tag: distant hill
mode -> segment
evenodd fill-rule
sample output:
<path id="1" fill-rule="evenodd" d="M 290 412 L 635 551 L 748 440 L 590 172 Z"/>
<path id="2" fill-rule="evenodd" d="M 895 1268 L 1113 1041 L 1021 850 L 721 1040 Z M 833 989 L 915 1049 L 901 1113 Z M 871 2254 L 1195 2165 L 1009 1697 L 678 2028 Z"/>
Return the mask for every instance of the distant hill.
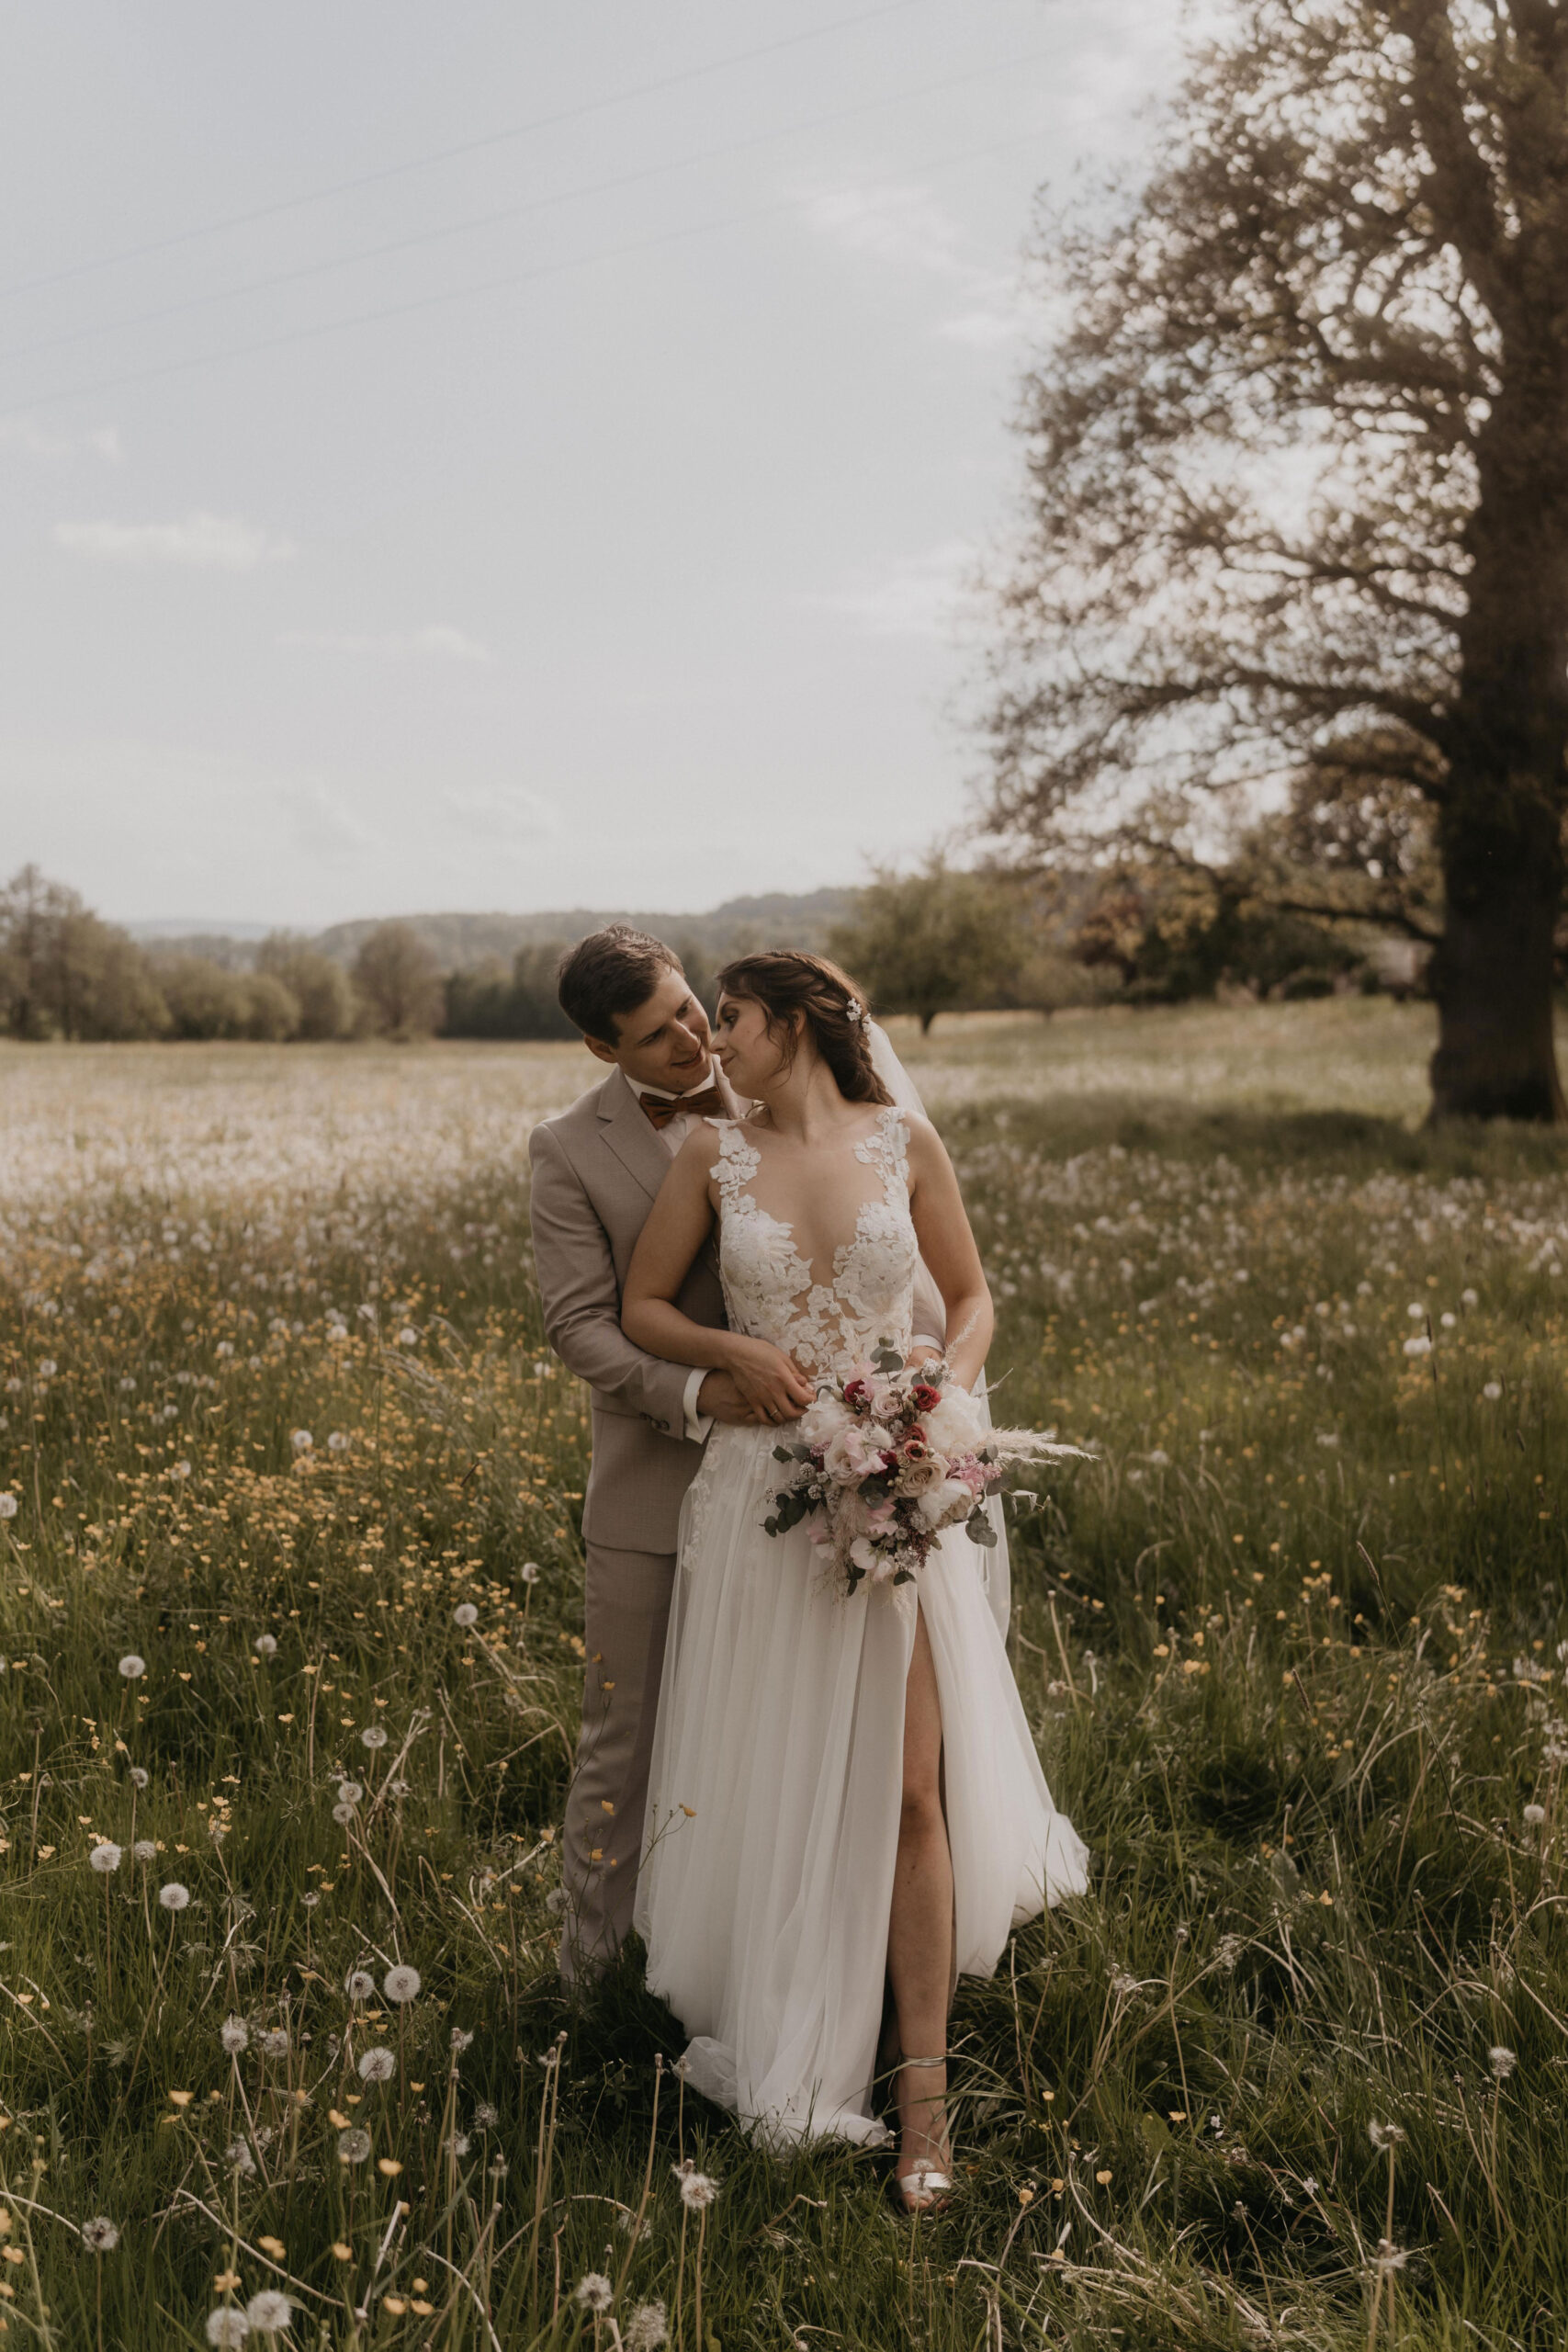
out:
<path id="1" fill-rule="evenodd" d="M 614 921 L 630 922 L 682 949 L 697 948 L 711 962 L 760 945 L 789 945 L 819 951 L 833 925 L 847 917 L 856 894 L 852 888 L 827 887 L 803 894 L 772 893 L 734 899 L 706 912 L 679 913 L 576 909 L 525 913 L 415 913 L 399 917 L 430 944 L 444 970 L 470 970 L 496 959 L 509 964 L 520 946 L 571 942 Z M 175 923 L 128 925 L 133 935 L 167 952 L 201 955 L 232 968 L 249 968 L 265 926 L 237 925 L 229 933 L 195 925 L 183 933 Z M 317 935 L 311 944 L 347 966 L 384 917 L 335 923 Z"/>

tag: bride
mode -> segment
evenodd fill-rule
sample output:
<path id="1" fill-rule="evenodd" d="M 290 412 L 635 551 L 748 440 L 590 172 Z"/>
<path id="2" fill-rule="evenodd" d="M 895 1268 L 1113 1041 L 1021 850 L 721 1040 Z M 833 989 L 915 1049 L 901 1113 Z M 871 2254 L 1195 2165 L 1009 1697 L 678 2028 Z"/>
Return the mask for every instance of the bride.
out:
<path id="1" fill-rule="evenodd" d="M 648 1946 L 648 1980 L 688 2030 L 687 2080 L 777 2144 L 827 2133 L 870 2144 L 885 2136 L 872 2109 L 885 1982 L 890 1980 L 897 2038 L 898 2185 L 907 2211 L 928 2210 L 951 2189 L 952 2157 L 945 2111 L 945 2028 L 956 1973 L 992 1973 L 1012 1928 L 1086 1884 L 1087 1849 L 1051 1801 L 968 1537 L 951 1530 L 915 1582 L 840 1595 L 805 1523 L 770 1538 L 761 1523 L 779 1475 L 774 1433 L 812 1402 L 816 1386 L 891 1342 L 911 1360 L 916 1261 L 922 1254 L 946 1305 L 951 1374 L 969 1386 L 980 1377 L 992 1330 L 991 1301 L 950 1159 L 929 1123 L 895 1106 L 873 1062 L 867 1012 L 854 984 L 823 957 L 778 950 L 741 956 L 721 974 L 715 1051 L 749 1117 L 696 1125 L 675 1159 L 640 1238 L 623 1292 L 623 1325 L 633 1341 L 669 1361 L 728 1371 L 764 1422 L 716 1428 L 686 1501 L 655 1736 L 635 1924 Z M 698 1327 L 672 1303 L 716 1226 L 729 1329 Z"/>

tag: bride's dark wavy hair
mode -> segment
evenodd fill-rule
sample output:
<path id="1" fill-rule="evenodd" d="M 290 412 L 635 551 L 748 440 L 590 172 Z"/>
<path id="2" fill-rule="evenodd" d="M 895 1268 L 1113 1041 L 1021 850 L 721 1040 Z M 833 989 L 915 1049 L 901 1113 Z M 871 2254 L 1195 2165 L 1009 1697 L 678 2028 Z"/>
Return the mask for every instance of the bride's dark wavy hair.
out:
<path id="1" fill-rule="evenodd" d="M 758 1002 L 766 1017 L 770 1035 L 780 1044 L 787 1068 L 798 1046 L 793 1016 L 803 1014 L 804 1025 L 846 1101 L 887 1106 L 893 1102 L 872 1061 L 869 1018 L 863 993 L 838 966 L 826 957 L 800 951 L 766 949 L 732 959 L 716 976 L 717 992 Z"/>

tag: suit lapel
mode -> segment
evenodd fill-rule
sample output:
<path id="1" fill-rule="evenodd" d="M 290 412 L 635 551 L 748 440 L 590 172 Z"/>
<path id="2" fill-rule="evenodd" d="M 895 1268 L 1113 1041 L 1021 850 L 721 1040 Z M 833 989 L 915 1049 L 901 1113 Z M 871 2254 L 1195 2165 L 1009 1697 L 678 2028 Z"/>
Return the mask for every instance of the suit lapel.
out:
<path id="1" fill-rule="evenodd" d="M 671 1156 L 618 1067 L 601 1089 L 598 1113 L 603 1137 L 615 1155 L 650 1197 L 656 1196 L 671 1164 Z"/>

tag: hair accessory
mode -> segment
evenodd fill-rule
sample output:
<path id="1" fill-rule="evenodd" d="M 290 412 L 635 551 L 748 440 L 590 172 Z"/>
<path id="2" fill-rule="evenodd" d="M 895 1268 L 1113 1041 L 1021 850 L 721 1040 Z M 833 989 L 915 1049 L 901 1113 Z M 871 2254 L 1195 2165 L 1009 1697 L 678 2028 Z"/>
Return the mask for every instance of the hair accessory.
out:
<path id="1" fill-rule="evenodd" d="M 858 1027 L 866 1022 L 867 1016 L 865 1007 L 856 1000 L 851 998 L 846 1006 L 846 1017 L 852 1024 Z"/>

